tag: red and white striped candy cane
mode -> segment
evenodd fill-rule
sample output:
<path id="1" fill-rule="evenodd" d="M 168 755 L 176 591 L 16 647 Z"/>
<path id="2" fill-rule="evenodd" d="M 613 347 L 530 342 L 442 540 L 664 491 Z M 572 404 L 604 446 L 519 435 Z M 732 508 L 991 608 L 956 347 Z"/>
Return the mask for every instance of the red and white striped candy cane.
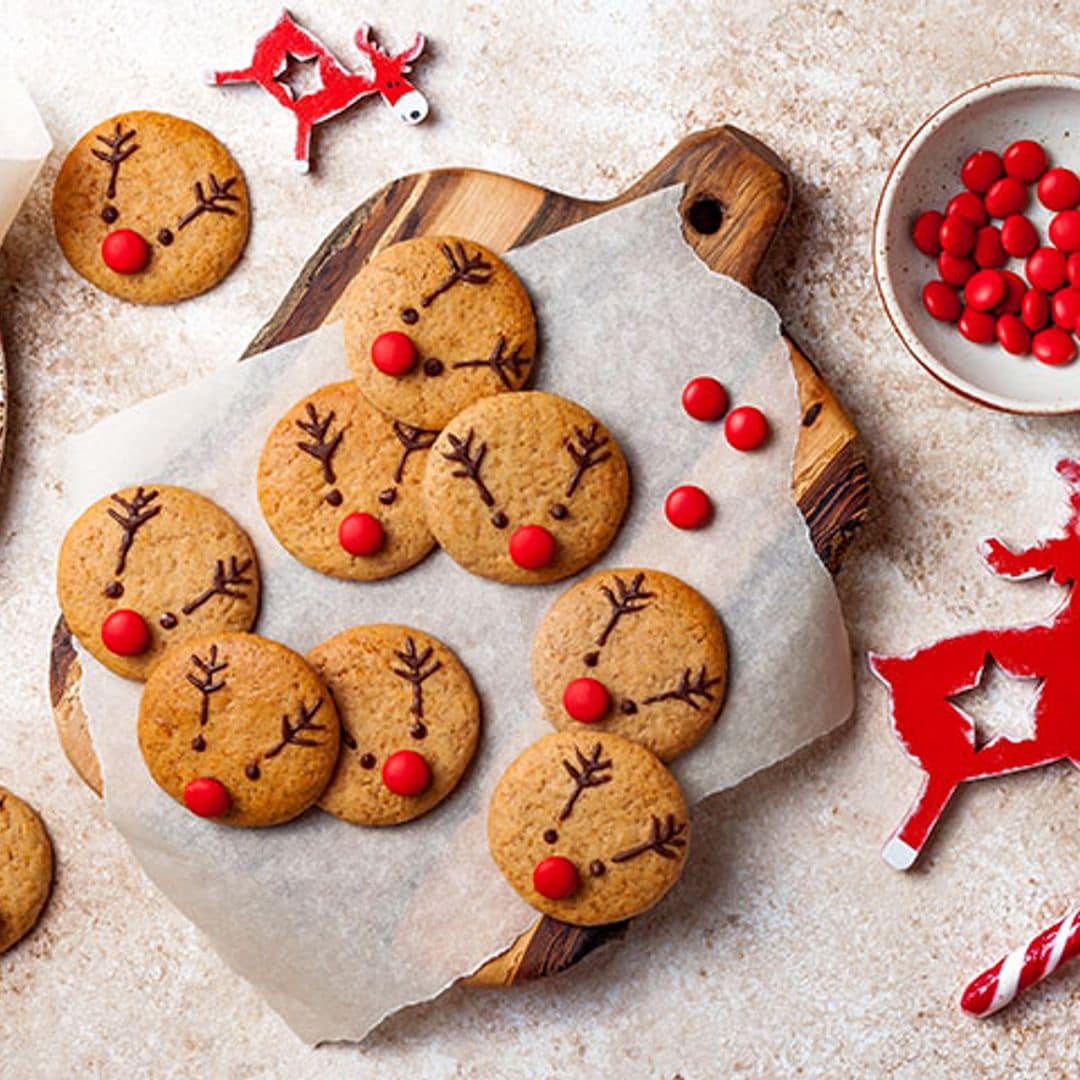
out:
<path id="1" fill-rule="evenodd" d="M 1080 953 L 1080 908 L 1077 908 L 1022 946 L 1014 950 L 993 966 L 969 983 L 961 996 L 960 1005 L 965 1012 L 978 1017 L 989 1016 L 1006 1006 L 1031 985 L 1045 979 L 1063 963 Z"/>

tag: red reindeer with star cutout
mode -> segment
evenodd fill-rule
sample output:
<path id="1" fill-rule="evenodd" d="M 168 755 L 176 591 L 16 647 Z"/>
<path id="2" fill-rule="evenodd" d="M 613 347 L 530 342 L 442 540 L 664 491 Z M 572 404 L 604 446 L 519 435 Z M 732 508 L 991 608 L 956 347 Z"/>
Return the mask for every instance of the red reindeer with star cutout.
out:
<path id="1" fill-rule="evenodd" d="M 1015 553 L 995 538 L 987 541 L 979 549 L 990 570 L 1013 581 L 1049 575 L 1054 583 L 1069 589 L 1064 603 L 1048 622 L 1021 627 L 979 631 L 939 641 L 900 658 L 869 654 L 870 668 L 890 689 L 890 714 L 893 728 L 905 751 L 926 773 L 918 799 L 883 850 L 884 859 L 897 870 L 911 867 L 956 788 L 963 782 L 1029 769 L 1067 758 L 1080 767 L 1080 610 L 1076 585 L 1080 578 L 1080 462 L 1062 459 L 1056 469 L 1072 489 L 1069 499 L 1071 512 L 1062 535 Z M 1032 736 L 1017 740 L 998 735 L 982 746 L 977 745 L 973 721 L 950 699 L 978 686 L 990 659 L 1012 677 L 1040 680 L 1034 711 Z"/>
<path id="2" fill-rule="evenodd" d="M 311 134 L 313 126 L 343 111 L 362 98 L 378 93 L 404 122 L 416 125 L 428 115 L 428 103 L 424 97 L 404 76 L 424 48 L 425 38 L 418 32 L 412 44 L 401 53 L 391 55 L 370 39 L 371 29 L 365 22 L 355 34 L 355 44 L 370 64 L 371 75 L 352 71 L 344 66 L 325 45 L 292 18 L 288 11 L 284 11 L 273 28 L 257 41 L 251 64 L 243 69 L 207 72 L 205 79 L 211 85 L 254 82 L 261 86 L 296 117 L 295 164 L 301 173 L 309 170 Z M 318 83 L 310 92 L 295 93 L 287 82 L 291 64 L 315 63 Z"/>

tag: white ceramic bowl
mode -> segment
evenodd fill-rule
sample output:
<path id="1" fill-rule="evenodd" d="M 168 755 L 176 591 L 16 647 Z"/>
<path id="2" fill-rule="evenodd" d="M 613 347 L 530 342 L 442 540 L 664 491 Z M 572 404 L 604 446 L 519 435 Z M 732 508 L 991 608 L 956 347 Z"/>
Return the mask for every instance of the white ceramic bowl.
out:
<path id="1" fill-rule="evenodd" d="M 917 250 L 911 239 L 911 225 L 922 210 L 943 210 L 950 197 L 963 190 L 959 170 L 967 155 L 984 147 L 1000 153 L 1012 142 L 1025 137 L 1039 141 L 1048 151 L 1052 165 L 1064 165 L 1080 173 L 1080 74 L 1032 73 L 1000 77 L 971 89 L 938 110 L 913 135 L 892 167 L 878 205 L 873 238 L 874 275 L 888 315 L 907 348 L 925 369 L 960 395 L 997 409 L 1028 414 L 1058 414 L 1080 411 L 1080 360 L 1064 367 L 1049 367 L 1029 357 L 1012 357 L 998 345 L 976 345 L 963 338 L 955 326 L 932 319 L 921 305 L 921 288 L 938 275 L 933 261 Z M 1051 215 L 1039 204 L 1033 187 L 1028 212 L 1047 244 L 1046 229 Z M 1022 274 L 1022 262 L 1011 259 L 1008 268 Z"/>

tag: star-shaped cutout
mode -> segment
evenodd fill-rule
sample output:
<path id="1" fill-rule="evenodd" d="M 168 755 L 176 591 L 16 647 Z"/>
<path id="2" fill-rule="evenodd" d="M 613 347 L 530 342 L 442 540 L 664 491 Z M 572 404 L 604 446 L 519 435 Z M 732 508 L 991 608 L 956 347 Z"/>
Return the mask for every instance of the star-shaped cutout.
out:
<path id="1" fill-rule="evenodd" d="M 998 737 L 1014 743 L 1034 738 L 1034 709 L 1043 679 L 1017 676 L 1004 669 L 991 655 L 987 654 L 976 686 L 948 699 L 971 719 L 974 727 L 976 749 L 980 749 Z"/>
<path id="2" fill-rule="evenodd" d="M 274 77 L 274 81 L 282 85 L 288 92 L 294 101 L 317 92 L 324 88 L 319 68 L 319 56 L 301 57 L 287 52 L 282 70 Z"/>

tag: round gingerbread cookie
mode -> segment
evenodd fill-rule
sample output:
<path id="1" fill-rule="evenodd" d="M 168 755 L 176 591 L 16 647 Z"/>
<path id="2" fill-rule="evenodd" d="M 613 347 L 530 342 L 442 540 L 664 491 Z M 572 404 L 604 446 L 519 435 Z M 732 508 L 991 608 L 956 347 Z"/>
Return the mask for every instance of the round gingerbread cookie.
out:
<path id="1" fill-rule="evenodd" d="M 339 750 L 340 721 L 335 705 L 323 681 L 302 656 L 280 644 L 251 634 L 224 633 L 201 636 L 166 654 L 147 681 L 139 707 L 138 740 L 147 768 L 159 786 L 193 813 L 235 826 L 268 826 L 290 821 L 312 805 L 323 793 L 333 773 Z"/>
<path id="2" fill-rule="evenodd" d="M 552 733 L 531 745 L 511 764 L 493 791 L 488 816 L 488 841 L 495 862 L 514 889 L 538 911 L 574 925 L 598 925 L 629 918 L 651 908 L 675 884 L 685 865 L 689 838 L 689 813 L 678 783 L 658 758 L 639 744 L 609 732 L 576 730 Z"/>
<path id="3" fill-rule="evenodd" d="M 456 787 L 476 751 L 480 724 L 480 704 L 468 673 L 448 646 L 422 631 L 398 625 L 368 625 L 349 629 L 310 650 L 308 660 L 330 688 L 342 720 L 342 749 L 335 774 L 319 802 L 321 808 L 342 819 L 359 825 L 393 825 L 414 819 L 432 809 Z"/>
<path id="4" fill-rule="evenodd" d="M 520 389 L 529 378 L 536 352 L 536 325 L 531 303 L 519 279 L 501 259 L 479 243 L 454 237 L 424 236 L 392 245 L 373 258 L 355 277 L 344 298 L 346 347 L 350 366 L 364 395 L 382 412 L 405 423 L 427 429 L 441 429 L 454 414 L 480 398 Z"/>
<path id="5" fill-rule="evenodd" d="M 387 419 L 367 402 L 352 381 L 323 386 L 295 404 L 275 425 L 263 448 L 258 471 L 258 495 L 263 514 L 278 540 L 296 559 L 322 573 L 351 580 L 375 580 L 394 575 L 418 563 L 435 545 L 426 521 L 420 491 L 424 460 L 437 434 Z"/>
<path id="6" fill-rule="evenodd" d="M 551 394 L 533 391 L 488 398 L 477 402 L 452 419 L 436 440 L 426 465 L 423 492 L 428 523 L 438 542 L 466 569 L 478 575 L 509 583 L 537 584 L 566 578 L 593 562 L 609 547 L 621 524 L 629 494 L 629 471 L 621 449 L 605 427 L 583 407 Z"/>
<path id="7" fill-rule="evenodd" d="M 51 891 L 53 870 L 53 856 L 51 844 L 41 820 L 32 808 L 5 788 L 0 787 L 0 915 L 0 953 L 4 952 L 25 936 L 36 923 Z"/>
<path id="8" fill-rule="evenodd" d="M 101 499 L 84 512 L 69 529 L 61 547 L 58 564 L 58 598 L 65 619 L 82 646 L 118 675 L 144 681 L 167 647 L 209 631 L 249 630 L 256 620 L 259 602 L 259 576 L 255 553 L 248 536 L 226 512 L 210 500 L 187 489 L 162 485 L 123 489 Z"/>
<path id="9" fill-rule="evenodd" d="M 201 293 L 221 280 L 238 260 L 248 237 L 250 213 L 248 195 L 242 171 L 226 148 L 210 132 L 189 121 L 158 112 L 136 111 L 112 117 L 87 132 L 71 150 L 60 169 L 53 193 L 54 228 L 62 250 L 74 269 L 91 283 L 122 299 L 148 304 L 172 303 Z"/>
<path id="10" fill-rule="evenodd" d="M 532 671 L 535 688 L 550 721 L 560 730 L 587 726 L 592 730 L 613 731 L 646 746 L 665 762 L 695 745 L 713 725 L 723 705 L 727 675 L 727 651 L 723 625 L 711 604 L 698 592 L 674 576 L 645 568 L 602 570 L 569 588 L 551 607 L 538 630 L 533 646 Z"/>

